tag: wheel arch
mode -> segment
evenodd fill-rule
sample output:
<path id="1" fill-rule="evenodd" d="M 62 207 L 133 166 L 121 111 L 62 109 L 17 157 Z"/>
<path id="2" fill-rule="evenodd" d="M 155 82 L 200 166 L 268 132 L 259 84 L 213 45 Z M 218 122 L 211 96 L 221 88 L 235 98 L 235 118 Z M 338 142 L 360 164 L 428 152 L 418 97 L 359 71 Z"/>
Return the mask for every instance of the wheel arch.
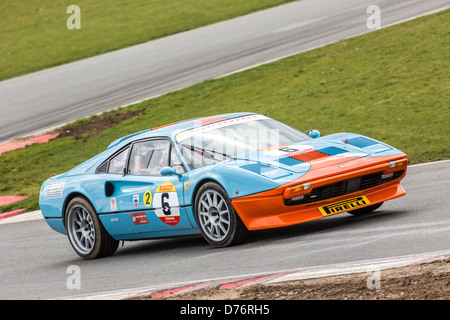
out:
<path id="1" fill-rule="evenodd" d="M 192 191 L 191 203 L 194 207 L 196 197 L 200 188 L 205 184 L 209 182 L 212 182 L 217 184 L 226 190 L 222 184 L 218 181 L 215 179 L 208 177 L 209 178 L 204 178 L 199 181 L 196 185 L 193 192 Z"/>
<path id="2" fill-rule="evenodd" d="M 190 200 L 192 205 L 193 211 L 195 211 L 195 200 L 197 196 L 199 189 L 205 184 L 209 182 L 215 183 L 221 187 L 229 197 L 231 205 L 232 205 L 234 210 L 237 215 L 241 218 L 239 213 L 235 209 L 233 205 L 232 198 L 227 189 L 225 185 L 218 180 L 220 179 L 216 179 L 209 177 L 201 179 L 199 182 L 198 181 L 195 187 Z"/>
<path id="3" fill-rule="evenodd" d="M 62 210 L 62 217 L 64 222 L 64 226 L 66 229 L 66 211 L 69 204 L 73 199 L 77 197 L 81 197 L 83 198 L 96 210 L 92 202 L 87 196 L 79 192 L 71 192 L 66 198 L 63 205 Z"/>

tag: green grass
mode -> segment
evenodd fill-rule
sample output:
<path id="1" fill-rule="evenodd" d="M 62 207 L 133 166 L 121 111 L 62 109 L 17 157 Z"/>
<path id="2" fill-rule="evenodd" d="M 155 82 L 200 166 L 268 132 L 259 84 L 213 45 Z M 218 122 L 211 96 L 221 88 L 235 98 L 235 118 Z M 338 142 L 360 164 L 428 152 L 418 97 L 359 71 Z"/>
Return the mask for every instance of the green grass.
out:
<path id="1" fill-rule="evenodd" d="M 343 41 L 226 77 L 209 81 L 129 107 L 142 109 L 146 113 L 125 121 L 90 138 L 76 140 L 71 137 L 56 139 L 44 145 L 35 145 L 0 156 L 0 195 L 29 195 L 30 199 L 0 209 L 4 211 L 20 208 L 37 209 L 39 188 L 43 181 L 52 175 L 64 172 L 105 149 L 111 141 L 127 134 L 178 120 L 229 112 L 247 111 L 261 113 L 289 124 L 301 130 L 318 129 L 324 135 L 339 132 L 352 132 L 370 136 L 392 145 L 407 153 L 411 163 L 444 159 L 450 157 L 450 83 L 449 79 L 450 61 L 450 9 L 433 15 Z"/>
<path id="2" fill-rule="evenodd" d="M 65 63 L 85 58 L 206 25 L 289 2 L 294 0 L 132 0 L 110 1 L 86 0 L 68 1 L 38 0 L 1 0 L 0 5 L 0 80 L 6 79 Z M 66 26 L 66 22 L 70 15 L 66 13 L 68 6 L 74 4 L 79 5 L 81 12 L 81 30 L 69 30 Z"/>

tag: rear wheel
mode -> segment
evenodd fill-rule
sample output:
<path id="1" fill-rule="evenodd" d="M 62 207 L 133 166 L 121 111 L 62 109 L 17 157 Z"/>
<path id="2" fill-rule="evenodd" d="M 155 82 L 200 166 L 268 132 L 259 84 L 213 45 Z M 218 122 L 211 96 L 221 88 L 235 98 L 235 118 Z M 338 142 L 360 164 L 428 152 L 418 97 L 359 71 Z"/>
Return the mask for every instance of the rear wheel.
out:
<path id="1" fill-rule="evenodd" d="M 215 183 L 209 182 L 200 187 L 195 200 L 195 209 L 196 219 L 202 234 L 208 243 L 216 247 L 224 247 L 237 244 L 243 242 L 249 233 L 247 229 L 235 211 L 228 196 L 223 188 Z"/>
<path id="2" fill-rule="evenodd" d="M 374 211 L 380 207 L 383 203 L 383 202 L 368 206 L 362 208 L 349 211 L 347 212 L 353 215 L 361 215 L 370 213 Z"/>
<path id="3" fill-rule="evenodd" d="M 117 250 L 119 243 L 119 241 L 112 238 L 103 227 L 93 207 L 85 198 L 77 197 L 70 201 L 66 211 L 66 227 L 69 240 L 76 253 L 82 258 L 88 260 L 112 255 Z"/>

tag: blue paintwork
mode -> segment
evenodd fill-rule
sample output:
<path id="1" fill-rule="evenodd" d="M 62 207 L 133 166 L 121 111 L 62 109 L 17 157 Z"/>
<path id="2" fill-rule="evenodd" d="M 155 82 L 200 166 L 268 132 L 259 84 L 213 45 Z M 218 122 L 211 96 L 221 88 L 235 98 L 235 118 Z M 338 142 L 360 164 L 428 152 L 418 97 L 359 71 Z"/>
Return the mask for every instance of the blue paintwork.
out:
<path id="1" fill-rule="evenodd" d="M 231 199 L 270 190 L 299 178 L 309 171 L 311 165 L 307 162 L 298 161 L 289 157 L 274 157 L 259 151 L 243 154 L 217 164 L 190 170 L 182 157 L 175 140 L 176 135 L 182 131 L 194 128 L 195 124 L 183 121 L 176 124 L 155 130 L 147 130 L 121 138 L 111 143 L 105 151 L 67 172 L 49 179 L 42 184 L 39 201 L 42 213 L 50 227 L 56 231 L 65 234 L 64 213 L 69 200 L 75 195 L 80 195 L 89 200 L 95 209 L 105 229 L 117 240 L 138 239 L 193 234 L 200 234 L 192 209 L 196 188 L 206 180 L 211 180 L 220 184 L 226 191 Z M 169 137 L 188 171 L 182 175 L 171 174 L 170 169 L 165 169 L 167 176 L 156 177 L 109 174 L 95 174 L 97 167 L 117 151 L 133 141 L 152 137 Z M 317 151 L 330 155 L 342 157 L 343 161 L 348 157 L 371 157 L 401 154 L 399 150 L 380 142 L 360 135 L 349 133 L 341 133 L 320 137 L 314 132 L 315 138 L 298 143 L 311 146 Z M 144 205 L 144 193 L 149 190 L 154 198 L 157 187 L 166 182 L 170 182 L 175 186 L 179 204 L 180 220 L 176 225 L 167 224 L 157 217 L 153 203 L 149 206 Z M 56 182 L 64 183 L 56 197 L 45 199 L 45 192 L 49 184 Z M 144 212 L 149 223 L 134 225 L 131 214 Z M 114 185 L 114 193 L 108 197 L 105 193 L 105 187 L 107 183 Z M 217 116 L 231 118 L 249 115 L 248 113 L 238 113 Z M 115 198 L 116 210 L 111 207 L 111 198 Z M 138 203 L 133 202 L 133 195 L 139 195 Z"/>

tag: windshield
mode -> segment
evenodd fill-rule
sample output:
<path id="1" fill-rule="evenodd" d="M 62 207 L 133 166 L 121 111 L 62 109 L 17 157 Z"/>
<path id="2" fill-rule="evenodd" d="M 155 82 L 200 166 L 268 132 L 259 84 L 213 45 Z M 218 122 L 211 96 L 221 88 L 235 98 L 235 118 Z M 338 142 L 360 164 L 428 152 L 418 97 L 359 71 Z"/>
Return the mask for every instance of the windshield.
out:
<path id="1" fill-rule="evenodd" d="M 185 159 L 192 169 L 219 162 L 251 152 L 281 145 L 289 145 L 306 140 L 311 139 L 307 135 L 293 128 L 282 123 L 267 117 L 259 115 L 253 115 L 231 119 L 208 125 L 201 126 L 181 133 L 176 136 L 178 145 Z"/>

